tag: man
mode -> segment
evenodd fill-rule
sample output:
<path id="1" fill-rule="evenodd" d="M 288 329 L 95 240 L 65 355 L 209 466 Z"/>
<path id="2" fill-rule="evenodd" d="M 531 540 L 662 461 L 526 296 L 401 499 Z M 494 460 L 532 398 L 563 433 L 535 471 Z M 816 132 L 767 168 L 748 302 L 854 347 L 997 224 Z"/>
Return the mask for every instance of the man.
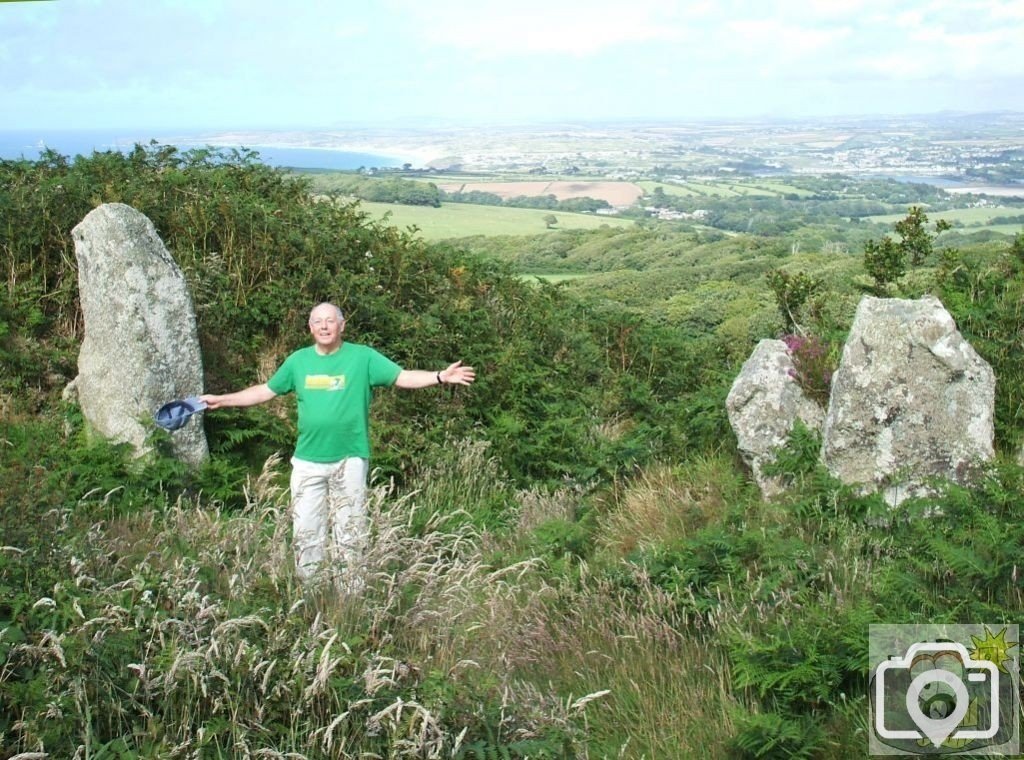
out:
<path id="1" fill-rule="evenodd" d="M 366 488 L 369 455 L 369 409 L 373 387 L 393 385 L 405 389 L 418 389 L 443 384 L 470 385 L 475 379 L 475 370 L 459 361 L 440 371 L 406 370 L 368 346 L 342 341 L 346 321 L 340 309 L 331 303 L 321 303 L 311 310 L 308 323 L 314 344 L 292 353 L 268 381 L 234 393 L 200 396 L 210 410 L 228 407 L 246 407 L 263 403 L 283 393 L 296 392 L 298 407 L 298 438 L 292 462 L 291 489 L 293 516 L 293 537 L 298 575 L 305 581 L 314 575 L 326 557 L 344 563 L 349 571 L 358 560 L 367 537 Z"/>

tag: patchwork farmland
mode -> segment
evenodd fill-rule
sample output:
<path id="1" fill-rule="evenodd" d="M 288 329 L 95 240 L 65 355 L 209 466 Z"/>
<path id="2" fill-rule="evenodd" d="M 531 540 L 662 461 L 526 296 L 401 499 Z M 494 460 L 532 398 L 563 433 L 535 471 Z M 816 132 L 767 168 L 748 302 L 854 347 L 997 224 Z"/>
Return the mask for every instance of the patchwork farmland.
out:
<path id="1" fill-rule="evenodd" d="M 564 181 L 465 182 L 445 182 L 437 183 L 438 188 L 448 193 L 478 191 L 492 193 L 506 200 L 519 196 L 527 197 L 553 195 L 560 201 L 573 198 L 589 197 L 606 201 L 614 207 L 630 207 L 644 194 L 644 190 L 635 183 L 620 181 Z"/>

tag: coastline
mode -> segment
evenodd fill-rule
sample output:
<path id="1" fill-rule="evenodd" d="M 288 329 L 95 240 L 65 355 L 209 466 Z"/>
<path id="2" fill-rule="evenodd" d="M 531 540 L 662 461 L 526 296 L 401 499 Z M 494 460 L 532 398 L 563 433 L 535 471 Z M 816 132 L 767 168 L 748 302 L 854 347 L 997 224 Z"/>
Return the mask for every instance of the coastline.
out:
<path id="1" fill-rule="evenodd" d="M 235 147 L 242 146 L 253 149 L 298 150 L 316 150 L 373 155 L 392 160 L 400 164 L 408 162 L 420 168 L 451 153 L 449 146 L 435 144 L 411 143 L 406 140 L 387 141 L 376 139 L 354 139 L 350 134 L 316 133 L 289 133 L 273 132 L 263 133 L 247 132 L 224 132 L 167 139 L 199 145 L 210 145 L 220 147 Z"/>
<path id="2" fill-rule="evenodd" d="M 0 130 L 0 158 L 7 160 L 27 159 L 35 161 L 43 149 L 49 149 L 70 157 L 111 150 L 128 152 L 137 144 L 147 145 L 151 141 L 185 150 L 209 146 L 217 148 L 247 148 L 259 152 L 261 160 L 273 165 L 354 169 L 359 166 L 398 167 L 407 162 L 417 166 L 425 166 L 431 159 L 444 155 L 443 149 L 433 145 L 412 144 L 407 140 L 361 139 L 346 135 L 241 132 L 189 132 L 110 130 Z"/>

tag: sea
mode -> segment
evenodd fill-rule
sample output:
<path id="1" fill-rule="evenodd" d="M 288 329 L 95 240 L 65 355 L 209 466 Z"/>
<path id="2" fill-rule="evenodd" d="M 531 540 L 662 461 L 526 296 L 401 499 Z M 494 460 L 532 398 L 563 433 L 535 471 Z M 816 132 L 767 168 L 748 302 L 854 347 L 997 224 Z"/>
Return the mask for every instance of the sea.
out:
<path id="1" fill-rule="evenodd" d="M 0 131 L 0 159 L 15 160 L 19 159 L 38 160 L 42 150 L 49 148 L 71 158 L 77 155 L 89 155 L 93 152 L 114 150 L 124 152 L 131 151 L 136 143 L 147 145 L 154 139 L 161 144 L 172 145 L 184 150 L 205 145 L 200 134 L 169 137 L 132 131 L 46 130 L 32 131 L 20 130 L 16 131 Z M 281 168 L 352 170 L 362 167 L 388 168 L 401 166 L 404 160 L 400 158 L 317 148 L 292 148 L 247 144 L 243 147 L 256 151 L 264 164 Z M 239 148 L 243 145 L 217 147 Z"/>

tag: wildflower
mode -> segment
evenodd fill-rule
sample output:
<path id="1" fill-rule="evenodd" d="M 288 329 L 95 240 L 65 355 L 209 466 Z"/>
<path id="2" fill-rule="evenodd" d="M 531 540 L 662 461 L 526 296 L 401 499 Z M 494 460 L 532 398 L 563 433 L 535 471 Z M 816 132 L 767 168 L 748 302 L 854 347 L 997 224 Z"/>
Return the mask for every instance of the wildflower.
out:
<path id="1" fill-rule="evenodd" d="M 828 344 L 814 335 L 806 336 L 789 334 L 782 337 L 794 366 L 787 372 L 801 387 L 808 396 L 823 405 L 827 403 L 830 392 L 833 372 Z"/>

